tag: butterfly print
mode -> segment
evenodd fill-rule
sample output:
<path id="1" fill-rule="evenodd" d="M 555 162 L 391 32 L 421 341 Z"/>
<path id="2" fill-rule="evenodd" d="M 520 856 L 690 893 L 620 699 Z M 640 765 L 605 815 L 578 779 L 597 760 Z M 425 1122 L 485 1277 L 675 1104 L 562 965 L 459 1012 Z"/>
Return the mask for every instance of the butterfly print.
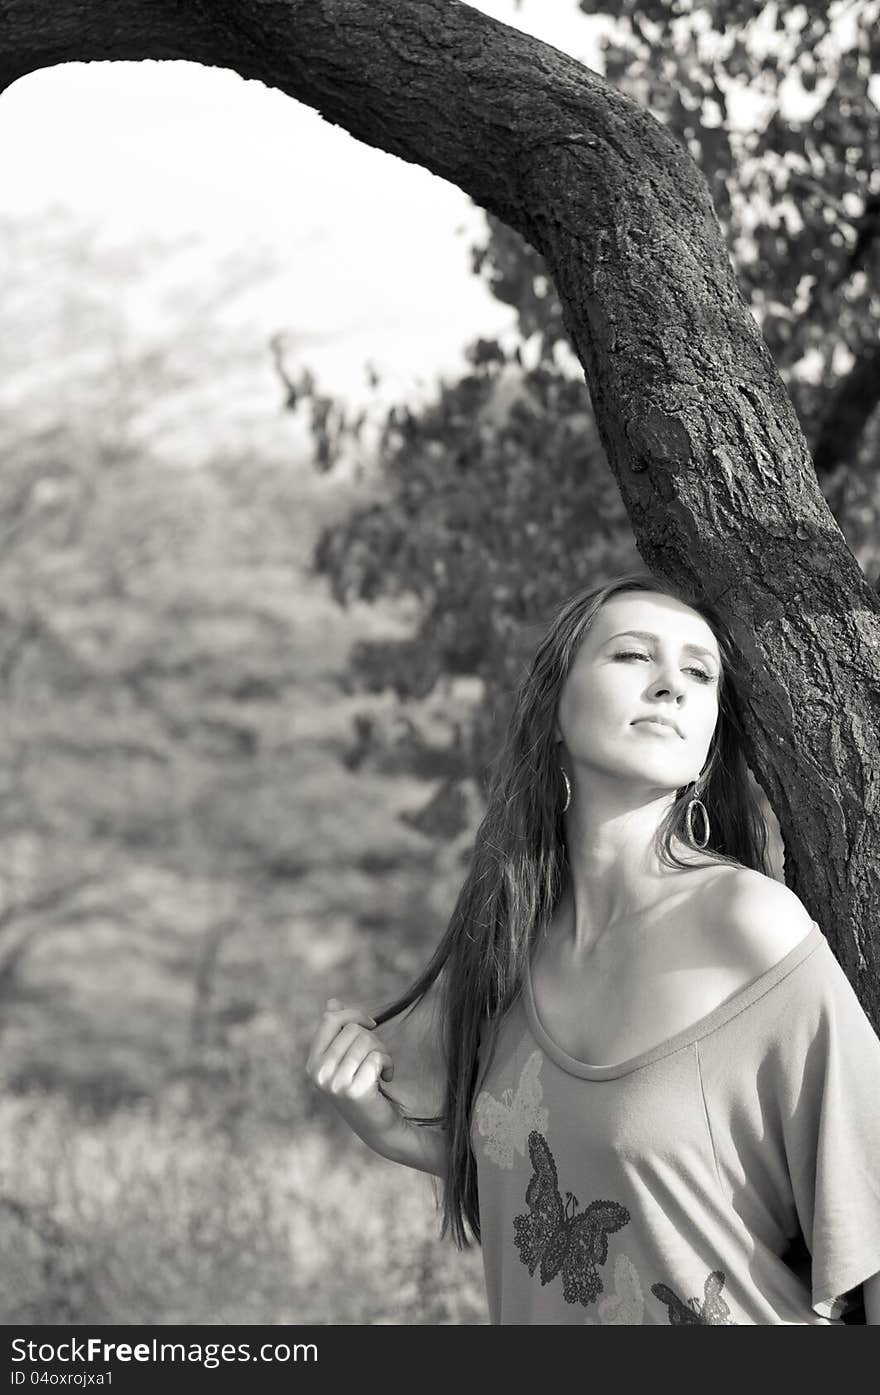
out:
<path id="1" fill-rule="evenodd" d="M 669 1324 L 674 1325 L 732 1325 L 731 1312 L 721 1294 L 726 1279 L 723 1271 L 715 1270 L 707 1276 L 704 1286 L 704 1296 L 702 1304 L 695 1298 L 690 1298 L 687 1305 L 666 1285 L 661 1283 L 652 1285 L 651 1292 L 667 1306 Z"/>
<path id="2" fill-rule="evenodd" d="M 475 1102 L 474 1110 L 478 1132 L 488 1140 L 484 1146 L 484 1154 L 501 1168 L 512 1169 L 516 1153 L 525 1158 L 528 1135 L 534 1129 L 545 1132 L 548 1124 L 548 1110 L 540 1105 L 543 1091 L 539 1077 L 543 1059 L 540 1051 L 535 1050 L 523 1066 L 516 1092 L 510 1088 L 503 1090 L 500 1101 L 485 1091 L 480 1092 Z"/>
<path id="3" fill-rule="evenodd" d="M 596 1200 L 580 1212 L 577 1197 L 568 1191 L 564 1202 L 559 1192 L 557 1168 L 547 1141 L 539 1131 L 531 1130 L 527 1144 L 534 1172 L 526 1191 L 527 1214 L 514 1217 L 514 1243 L 531 1276 L 538 1268 L 542 1285 L 549 1283 L 561 1272 L 565 1302 L 587 1305 L 594 1302 L 604 1288 L 596 1266 L 605 1264 L 608 1253 L 608 1235 L 626 1225 L 630 1218 L 628 1211 L 616 1202 Z"/>

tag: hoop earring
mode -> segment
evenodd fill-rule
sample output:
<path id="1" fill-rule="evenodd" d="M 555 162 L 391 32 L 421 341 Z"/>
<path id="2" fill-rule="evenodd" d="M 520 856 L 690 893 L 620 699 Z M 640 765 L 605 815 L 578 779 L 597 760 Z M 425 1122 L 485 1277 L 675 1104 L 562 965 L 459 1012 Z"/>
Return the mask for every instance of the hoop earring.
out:
<path id="1" fill-rule="evenodd" d="M 708 845 L 710 834 L 710 825 L 706 807 L 696 793 L 696 784 L 693 795 L 687 806 L 685 820 L 688 838 L 694 846 L 702 849 Z M 698 840 L 694 832 L 693 821 L 695 808 L 698 808 L 702 816 L 704 828 L 704 836 L 702 840 Z"/>
<path id="2" fill-rule="evenodd" d="M 565 802 L 562 807 L 562 814 L 567 811 L 571 803 L 572 790 L 569 778 L 564 768 L 560 765 L 560 770 L 565 787 L 566 793 L 566 797 Z"/>

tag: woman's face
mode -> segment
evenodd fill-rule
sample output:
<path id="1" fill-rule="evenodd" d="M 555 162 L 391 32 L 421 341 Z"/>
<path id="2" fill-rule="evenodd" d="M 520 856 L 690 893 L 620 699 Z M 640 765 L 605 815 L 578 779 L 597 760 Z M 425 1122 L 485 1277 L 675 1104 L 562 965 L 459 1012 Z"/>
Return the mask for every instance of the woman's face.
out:
<path id="1" fill-rule="evenodd" d="M 688 606 L 670 596 L 634 591 L 616 594 L 601 607 L 579 649 L 560 696 L 556 735 L 564 740 L 568 756 L 575 764 L 623 778 L 628 776 L 665 789 L 678 789 L 697 779 L 704 766 L 718 716 L 718 691 L 721 662 L 716 638 L 706 621 Z"/>

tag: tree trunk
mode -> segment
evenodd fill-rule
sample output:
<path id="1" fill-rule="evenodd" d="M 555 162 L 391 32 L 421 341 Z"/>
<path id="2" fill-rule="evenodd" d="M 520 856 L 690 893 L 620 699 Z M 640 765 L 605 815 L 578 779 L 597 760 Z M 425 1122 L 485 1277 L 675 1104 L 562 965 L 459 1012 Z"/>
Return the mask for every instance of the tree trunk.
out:
<path id="1" fill-rule="evenodd" d="M 724 612 L 745 660 L 747 756 L 778 817 L 787 849 L 786 878 L 822 926 L 876 1026 L 880 1029 L 880 821 L 880 607 L 823 500 L 795 414 L 760 333 L 739 293 L 704 179 L 683 149 L 651 116 L 572 58 L 452 0 L 122 0 L 110 7 L 86 0 L 7 0 L 0 35 L 0 86 L 38 67 L 68 60 L 175 58 L 231 68 L 302 100 L 367 143 L 429 168 L 517 229 L 542 253 L 558 288 L 568 331 L 584 366 L 600 434 L 646 562 L 658 576 L 692 583 Z"/>

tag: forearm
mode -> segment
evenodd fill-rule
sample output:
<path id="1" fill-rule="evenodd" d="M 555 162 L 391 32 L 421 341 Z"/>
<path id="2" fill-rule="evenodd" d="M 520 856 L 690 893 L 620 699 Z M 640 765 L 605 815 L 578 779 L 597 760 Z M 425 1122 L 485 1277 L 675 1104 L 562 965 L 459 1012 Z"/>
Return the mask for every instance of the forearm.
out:
<path id="1" fill-rule="evenodd" d="M 441 1126 L 420 1126 L 401 1117 L 397 1126 L 387 1134 L 377 1139 L 360 1134 L 363 1141 L 374 1151 L 389 1160 L 443 1178 L 446 1174 L 446 1132 Z"/>

